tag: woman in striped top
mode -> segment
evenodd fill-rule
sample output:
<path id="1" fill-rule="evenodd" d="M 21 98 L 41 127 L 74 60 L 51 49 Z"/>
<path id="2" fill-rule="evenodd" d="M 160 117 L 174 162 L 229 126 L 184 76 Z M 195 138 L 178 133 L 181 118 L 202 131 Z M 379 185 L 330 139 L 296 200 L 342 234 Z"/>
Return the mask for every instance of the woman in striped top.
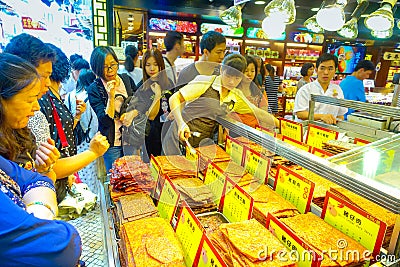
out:
<path id="1" fill-rule="evenodd" d="M 266 65 L 267 75 L 265 81 L 265 89 L 267 96 L 268 100 L 268 104 L 270 112 L 274 115 L 278 113 L 278 97 L 277 95 L 279 87 L 282 82 L 279 77 L 275 75 L 275 70 L 273 66 L 269 64 Z"/>

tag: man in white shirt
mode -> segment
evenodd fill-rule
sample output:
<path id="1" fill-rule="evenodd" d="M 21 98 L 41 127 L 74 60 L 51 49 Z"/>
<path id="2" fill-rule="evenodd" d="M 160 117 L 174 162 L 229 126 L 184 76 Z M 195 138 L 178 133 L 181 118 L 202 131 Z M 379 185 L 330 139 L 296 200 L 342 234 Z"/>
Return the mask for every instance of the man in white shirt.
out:
<path id="1" fill-rule="evenodd" d="M 343 99 L 344 97 L 342 90 L 338 85 L 330 83 L 335 74 L 336 69 L 338 65 L 338 60 L 336 56 L 331 54 L 325 53 L 320 56 L 316 62 L 318 79 L 313 82 L 307 84 L 300 88 L 296 95 L 295 101 L 294 112 L 297 121 L 306 120 L 308 119 L 309 111 L 309 102 L 311 99 L 311 94 L 328 96 Z M 314 116 L 314 120 L 321 120 L 328 124 L 336 124 L 337 120 L 344 120 L 344 115 L 347 111 L 347 108 L 320 103 L 315 103 Z"/>
<path id="2" fill-rule="evenodd" d="M 167 76 L 174 84 L 175 85 L 177 81 L 177 74 L 174 62 L 180 56 L 182 56 L 185 50 L 184 43 L 184 37 L 182 33 L 175 31 L 168 31 L 164 39 L 164 44 L 166 48 L 166 55 L 164 58 L 165 68 L 167 75 Z"/>

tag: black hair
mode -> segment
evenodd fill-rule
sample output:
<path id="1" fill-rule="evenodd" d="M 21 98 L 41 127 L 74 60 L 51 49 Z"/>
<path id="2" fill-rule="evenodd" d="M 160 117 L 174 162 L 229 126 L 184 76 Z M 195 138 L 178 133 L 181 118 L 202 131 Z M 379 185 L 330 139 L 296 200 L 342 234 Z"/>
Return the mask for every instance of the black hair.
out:
<path id="1" fill-rule="evenodd" d="M 255 75 L 251 83 L 250 84 L 250 91 L 252 96 L 257 96 L 261 94 L 261 91 L 258 86 L 260 86 L 258 83 L 257 75 L 258 71 L 257 61 L 255 57 L 248 55 L 245 56 L 245 57 L 247 64 L 246 68 L 251 64 L 253 64 L 255 67 Z"/>
<path id="2" fill-rule="evenodd" d="M 55 52 L 49 47 L 39 39 L 33 36 L 26 33 L 22 33 L 12 38 L 5 48 L 4 52 L 18 56 L 26 60 L 32 64 L 37 68 L 41 63 L 54 62 L 55 58 Z"/>
<path id="3" fill-rule="evenodd" d="M 0 99 L 6 100 L 11 98 L 31 84 L 35 82 L 40 83 L 40 78 L 34 66 L 24 59 L 8 53 L 0 53 Z M 21 154 L 34 151 L 35 147 L 35 143 L 33 141 L 30 130 L 26 127 L 21 129 L 12 129 L 4 123 L 5 121 L 5 112 L 7 112 L 4 108 L 0 100 L 0 155 L 14 162 L 20 153 Z"/>
<path id="4" fill-rule="evenodd" d="M 75 62 L 75 61 L 79 59 L 83 59 L 83 56 L 78 54 L 72 54 L 69 59 L 71 63 L 71 64 Z"/>
<path id="5" fill-rule="evenodd" d="M 270 64 L 266 64 L 265 67 L 268 72 L 268 75 L 272 78 L 276 77 L 275 76 L 275 68 Z"/>
<path id="6" fill-rule="evenodd" d="M 89 69 L 82 69 L 79 74 L 76 87 L 77 91 L 79 91 L 86 90 L 86 89 L 89 85 L 93 83 L 93 82 L 96 78 L 95 74 Z"/>
<path id="7" fill-rule="evenodd" d="M 204 53 L 204 49 L 207 49 L 210 53 L 218 44 L 225 43 L 226 43 L 226 39 L 221 33 L 214 31 L 207 31 L 203 36 L 200 42 L 200 45 L 201 53 Z"/>
<path id="8" fill-rule="evenodd" d="M 133 45 L 127 45 L 125 49 L 125 54 L 126 58 L 124 64 L 125 68 L 128 72 L 132 72 L 134 70 L 135 66 L 134 61 L 138 54 L 138 52 L 139 52 L 137 47 Z"/>
<path id="9" fill-rule="evenodd" d="M 333 60 L 335 64 L 335 70 L 338 66 L 338 60 L 337 56 L 334 55 L 329 53 L 325 53 L 323 54 L 317 59 L 316 64 L 317 69 L 321 63 L 324 62 L 328 61 Z"/>
<path id="10" fill-rule="evenodd" d="M 362 68 L 366 71 L 374 71 L 375 69 L 375 65 L 369 60 L 362 60 L 358 62 L 354 70 L 355 71 L 357 71 Z"/>
<path id="11" fill-rule="evenodd" d="M 237 76 L 242 76 L 247 66 L 247 63 L 245 57 L 239 54 L 231 54 L 227 56 L 226 56 L 222 62 L 222 72 L 226 72 L 228 75 Z"/>
<path id="12" fill-rule="evenodd" d="M 300 73 L 304 78 L 304 76 L 308 76 L 308 71 L 309 69 L 314 67 L 314 64 L 309 62 L 306 62 L 306 64 L 305 62 L 301 68 Z"/>
<path id="13" fill-rule="evenodd" d="M 50 43 L 46 43 L 46 45 L 50 47 L 56 54 L 55 61 L 54 59 L 53 65 L 53 69 L 52 73 L 49 79 L 58 83 L 62 83 L 66 81 L 69 77 L 71 68 L 68 57 L 67 57 L 61 49 L 54 45 Z"/>
<path id="14" fill-rule="evenodd" d="M 180 44 L 182 42 L 183 38 L 184 37 L 182 33 L 175 31 L 169 31 L 166 34 L 165 38 L 164 36 L 164 43 L 167 52 L 172 50 L 174 48 L 175 44 L 179 43 Z"/>
<path id="15" fill-rule="evenodd" d="M 91 55 L 90 62 L 91 69 L 92 69 L 96 76 L 105 79 L 104 68 L 104 63 L 107 55 L 112 55 L 112 56 L 117 63 L 119 63 L 118 59 L 114 51 L 111 47 L 105 46 L 97 46 L 93 51 Z"/>
<path id="16" fill-rule="evenodd" d="M 86 60 L 82 58 L 79 58 L 74 61 L 70 61 L 71 63 L 71 69 L 73 70 L 77 70 L 79 71 L 85 69 L 90 69 L 90 65 L 89 64 Z"/>

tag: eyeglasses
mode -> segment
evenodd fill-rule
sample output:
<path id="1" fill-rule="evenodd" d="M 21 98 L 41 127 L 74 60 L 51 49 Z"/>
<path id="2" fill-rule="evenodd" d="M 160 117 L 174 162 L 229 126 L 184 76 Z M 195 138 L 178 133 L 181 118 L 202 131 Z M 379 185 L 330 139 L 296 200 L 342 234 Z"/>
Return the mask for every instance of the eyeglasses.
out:
<path id="1" fill-rule="evenodd" d="M 104 70 L 107 71 L 114 71 L 118 69 L 119 64 L 117 62 L 116 64 L 112 64 L 111 66 L 104 65 Z"/>

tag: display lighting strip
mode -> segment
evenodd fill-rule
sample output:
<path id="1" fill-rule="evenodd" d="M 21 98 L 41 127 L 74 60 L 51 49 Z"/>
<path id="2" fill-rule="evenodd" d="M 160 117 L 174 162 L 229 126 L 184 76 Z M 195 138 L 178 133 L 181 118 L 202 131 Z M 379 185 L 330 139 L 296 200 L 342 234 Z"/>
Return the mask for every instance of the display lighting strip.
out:
<path id="1" fill-rule="evenodd" d="M 295 43 L 287 43 L 287 45 L 286 43 L 287 47 L 307 47 L 308 45 L 307 44 Z"/>
<path id="2" fill-rule="evenodd" d="M 161 37 L 165 37 L 166 35 L 166 33 L 158 32 L 149 32 L 149 36 Z"/>
<path id="3" fill-rule="evenodd" d="M 267 41 L 255 40 L 245 40 L 246 44 L 256 44 L 267 45 L 271 44 Z"/>

